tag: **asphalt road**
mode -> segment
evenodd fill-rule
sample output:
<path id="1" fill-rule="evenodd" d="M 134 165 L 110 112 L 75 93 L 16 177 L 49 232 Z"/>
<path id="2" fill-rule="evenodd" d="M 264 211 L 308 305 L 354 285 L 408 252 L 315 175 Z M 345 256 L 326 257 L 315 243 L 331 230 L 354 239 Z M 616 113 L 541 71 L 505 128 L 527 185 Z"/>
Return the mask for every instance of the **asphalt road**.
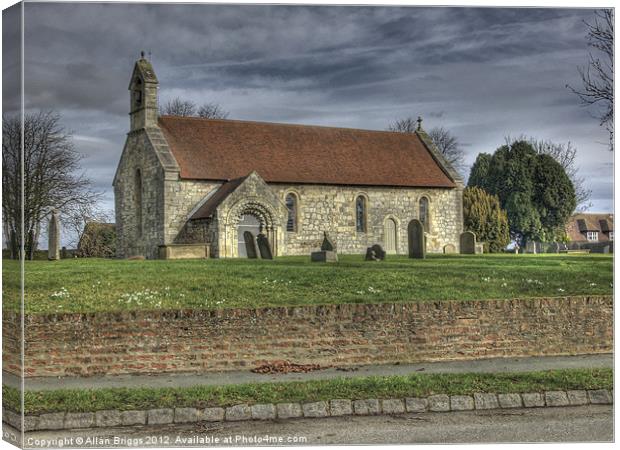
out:
<path id="1" fill-rule="evenodd" d="M 611 405 L 588 405 L 590 406 L 551 408 L 414 414 L 395 416 L 353 417 L 212 424 L 188 426 L 150 427 L 62 432 L 39 432 L 26 434 L 25 447 L 93 447 L 178 446 L 281 445 L 372 444 L 457 443 L 520 442 L 609 442 L 613 440 L 613 411 Z M 11 438 L 7 433 L 16 432 L 5 425 L 5 439 Z"/>

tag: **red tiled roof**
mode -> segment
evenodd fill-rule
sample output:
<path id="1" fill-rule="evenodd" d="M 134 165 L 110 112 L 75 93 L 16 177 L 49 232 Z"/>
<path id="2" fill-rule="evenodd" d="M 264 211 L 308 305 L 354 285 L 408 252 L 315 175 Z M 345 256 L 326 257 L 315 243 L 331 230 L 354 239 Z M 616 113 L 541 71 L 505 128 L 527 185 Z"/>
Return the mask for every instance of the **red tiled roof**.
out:
<path id="1" fill-rule="evenodd" d="M 569 219 L 566 226 L 566 232 L 571 242 L 572 241 L 587 241 L 587 236 L 586 234 L 588 231 L 599 232 L 598 239 L 600 241 L 605 241 L 609 240 L 609 231 L 614 232 L 614 215 L 606 213 L 597 214 L 593 213 L 581 213 L 572 215 Z"/>
<path id="2" fill-rule="evenodd" d="M 267 182 L 414 187 L 455 187 L 455 183 L 442 169 L 417 135 L 392 132 L 228 120 L 221 120 L 168 116 L 159 117 L 160 127 L 181 170 L 180 177 L 188 179 L 231 180 L 246 176 L 254 170 Z"/>

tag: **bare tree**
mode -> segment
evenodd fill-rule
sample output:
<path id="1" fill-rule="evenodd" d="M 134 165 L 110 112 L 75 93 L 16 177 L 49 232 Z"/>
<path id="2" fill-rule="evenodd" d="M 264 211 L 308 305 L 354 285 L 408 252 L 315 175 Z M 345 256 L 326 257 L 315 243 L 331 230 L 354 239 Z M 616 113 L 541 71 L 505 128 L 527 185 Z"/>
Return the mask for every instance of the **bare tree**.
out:
<path id="1" fill-rule="evenodd" d="M 167 115 L 189 117 L 193 117 L 197 116 L 202 118 L 219 119 L 225 119 L 228 117 L 229 113 L 223 109 L 218 103 L 205 103 L 198 108 L 194 102 L 177 97 L 164 104 L 160 109 L 160 114 Z"/>
<path id="2" fill-rule="evenodd" d="M 176 97 L 160 107 L 160 115 L 184 116 L 183 117 L 195 116 L 196 112 L 196 105 L 192 102 L 188 100 L 183 100 L 178 97 Z"/>
<path id="3" fill-rule="evenodd" d="M 464 153 L 457 140 L 449 131 L 442 127 L 435 127 L 429 131 L 428 135 L 438 149 L 450 164 L 458 171 L 464 170 Z M 396 121 L 388 126 L 388 131 L 407 133 L 414 133 L 418 128 L 420 119 L 415 119 L 412 117 L 408 117 Z"/>
<path id="4" fill-rule="evenodd" d="M 598 118 L 601 126 L 605 126 L 610 136 L 610 149 L 613 150 L 613 103 L 614 95 L 613 91 L 614 73 L 613 63 L 614 57 L 613 53 L 614 39 L 614 14 L 612 9 L 604 9 L 596 12 L 592 23 L 585 22 L 588 28 L 588 44 L 594 51 L 590 52 L 587 66 L 578 68 L 582 81 L 583 89 L 576 89 L 568 85 L 566 86 L 579 97 L 584 105 L 595 105 L 599 106 Z"/>
<path id="5" fill-rule="evenodd" d="M 226 119 L 229 114 L 228 112 L 223 110 L 219 104 L 213 103 L 206 103 L 201 106 L 198 110 L 198 116 L 203 118 L 218 119 Z"/>
<path id="6" fill-rule="evenodd" d="M 398 120 L 388 126 L 388 131 L 398 132 L 405 133 L 414 133 L 418 126 L 417 120 L 412 117 L 408 117 L 403 119 Z"/>
<path id="7" fill-rule="evenodd" d="M 525 141 L 531 144 L 535 151 L 540 154 L 546 154 L 554 158 L 563 168 L 573 185 L 575 192 L 577 208 L 576 212 L 583 212 L 592 206 L 590 200 L 592 192 L 586 185 L 585 177 L 579 176 L 579 169 L 576 163 L 577 150 L 570 141 L 565 144 L 553 142 L 549 140 L 541 140 L 523 135 L 518 138 L 514 139 L 509 136 L 505 137 L 505 141 L 506 145 L 510 145 L 514 142 L 521 141 Z"/>
<path id="8" fill-rule="evenodd" d="M 2 205 L 4 221 L 3 225 L 7 244 L 12 258 L 19 257 L 20 242 L 23 238 L 25 258 L 32 259 L 37 248 L 43 222 L 53 208 L 61 212 L 61 220 L 85 205 L 95 205 L 101 194 L 91 191 L 91 181 L 78 173 L 82 156 L 74 149 L 70 134 L 60 124 L 60 116 L 52 111 L 24 114 L 23 131 L 23 231 L 21 225 L 22 205 L 21 201 L 22 189 L 22 136 L 22 122 L 20 116 L 11 116 L 3 117 L 2 187 L 3 191 Z"/>
<path id="9" fill-rule="evenodd" d="M 457 140 L 449 131 L 442 127 L 435 127 L 429 131 L 429 135 L 435 145 L 450 164 L 459 172 L 463 171 L 464 167 L 464 153 Z"/>
<path id="10" fill-rule="evenodd" d="M 104 210 L 97 205 L 90 204 L 86 205 L 82 204 L 73 209 L 66 217 L 63 221 L 63 227 L 69 237 L 67 243 L 70 247 L 77 248 L 79 242 L 88 223 L 109 223 L 114 222 L 114 212 L 109 210 Z"/>

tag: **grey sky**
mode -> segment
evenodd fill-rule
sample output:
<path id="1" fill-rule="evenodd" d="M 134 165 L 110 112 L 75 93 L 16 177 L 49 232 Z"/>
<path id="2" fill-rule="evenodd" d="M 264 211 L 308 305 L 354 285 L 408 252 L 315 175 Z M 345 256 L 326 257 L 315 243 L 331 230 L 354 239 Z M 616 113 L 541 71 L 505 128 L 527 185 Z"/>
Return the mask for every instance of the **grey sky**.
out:
<path id="1" fill-rule="evenodd" d="M 564 85 L 580 86 L 577 66 L 587 62 L 586 29 L 583 21 L 592 18 L 593 9 L 548 9 L 261 6 L 25 3 L 25 100 L 27 109 L 54 109 L 61 112 L 65 126 L 74 132 L 75 145 L 86 157 L 83 166 L 98 188 L 106 192 L 105 205 L 112 209 L 113 199 L 111 183 L 128 128 L 128 83 L 133 63 L 142 49 L 152 52 L 152 61 L 160 83 L 160 102 L 179 95 L 199 103 L 215 101 L 231 113 L 229 118 L 383 129 L 394 119 L 422 114 L 427 129 L 440 124 L 453 132 L 464 146 L 468 165 L 479 152 L 491 152 L 504 143 L 504 136 L 528 135 L 560 142 L 570 141 L 578 148 L 580 170 L 593 192 L 593 211 L 612 211 L 613 155 L 606 149 L 607 133 Z M 4 109 L 17 106 L 9 102 Z"/>

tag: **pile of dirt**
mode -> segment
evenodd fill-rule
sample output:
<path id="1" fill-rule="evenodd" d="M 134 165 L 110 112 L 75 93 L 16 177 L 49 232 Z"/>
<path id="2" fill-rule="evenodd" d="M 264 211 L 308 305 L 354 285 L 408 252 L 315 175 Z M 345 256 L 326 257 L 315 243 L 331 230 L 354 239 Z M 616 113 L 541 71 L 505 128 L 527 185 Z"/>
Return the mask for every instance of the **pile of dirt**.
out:
<path id="1" fill-rule="evenodd" d="M 260 366 L 250 370 L 255 373 L 268 374 L 298 373 L 305 373 L 313 371 L 325 369 L 332 366 L 322 366 L 318 364 L 297 364 L 282 360 L 277 360 Z"/>

